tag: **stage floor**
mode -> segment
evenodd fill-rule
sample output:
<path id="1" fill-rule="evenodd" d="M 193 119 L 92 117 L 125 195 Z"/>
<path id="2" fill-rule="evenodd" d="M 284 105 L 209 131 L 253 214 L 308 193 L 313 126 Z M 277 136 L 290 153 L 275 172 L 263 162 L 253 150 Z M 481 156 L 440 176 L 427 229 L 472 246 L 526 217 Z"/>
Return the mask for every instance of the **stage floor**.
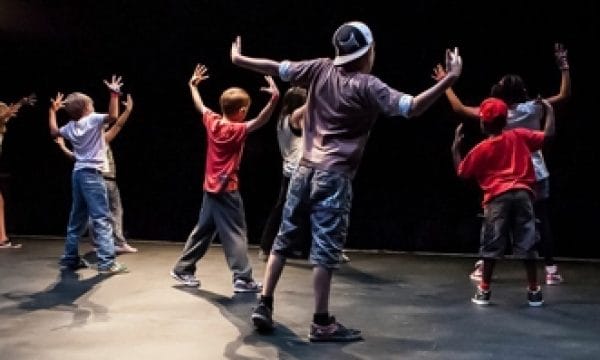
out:
<path id="1" fill-rule="evenodd" d="M 349 252 L 351 260 L 334 275 L 330 310 L 343 324 L 361 329 L 366 340 L 348 344 L 311 344 L 307 339 L 313 304 L 310 266 L 302 260 L 291 260 L 285 270 L 275 296 L 276 331 L 270 335 L 260 335 L 254 331 L 249 318 L 256 301 L 256 294 L 233 295 L 231 277 L 220 246 L 213 246 L 198 266 L 198 276 L 203 285 L 198 289 L 181 288 L 168 274 L 182 248 L 182 243 L 131 241 L 141 252 L 118 257 L 132 272 L 103 279 L 92 269 L 61 273 L 57 264 L 63 243 L 59 238 L 12 238 L 24 244 L 22 249 L 0 249 L 0 359 L 53 359 L 273 359 L 592 359 L 600 357 L 600 262 L 562 259 L 558 264 L 566 282 L 559 286 L 544 286 L 545 305 L 540 308 L 527 307 L 524 271 L 521 263 L 508 259 L 498 263 L 492 288 L 492 306 L 480 307 L 469 302 L 475 285 L 467 278 L 475 258 L 467 256 L 361 252 Z M 257 248 L 250 248 L 250 257 L 257 281 L 262 279 L 264 264 L 256 258 Z M 85 242 L 82 253 L 91 248 Z"/>

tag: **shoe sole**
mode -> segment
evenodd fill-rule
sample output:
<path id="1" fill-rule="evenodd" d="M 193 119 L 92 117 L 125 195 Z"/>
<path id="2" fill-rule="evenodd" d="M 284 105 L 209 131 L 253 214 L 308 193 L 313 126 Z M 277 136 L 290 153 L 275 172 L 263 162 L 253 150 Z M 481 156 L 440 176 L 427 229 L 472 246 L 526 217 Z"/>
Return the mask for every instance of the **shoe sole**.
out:
<path id="1" fill-rule="evenodd" d="M 234 288 L 234 293 L 258 293 L 262 291 L 262 289 L 261 288 L 253 289 L 238 289 Z"/>
<path id="2" fill-rule="evenodd" d="M 195 281 L 194 283 L 186 282 L 180 279 L 177 274 L 172 271 L 171 270 L 170 274 L 172 277 L 180 283 L 188 287 L 198 287 L 200 286 L 200 282 L 198 280 L 197 284 Z"/>
<path id="3" fill-rule="evenodd" d="M 542 301 L 538 302 L 530 302 L 527 304 L 531 307 L 540 307 L 542 306 L 544 302 Z"/>
<path id="4" fill-rule="evenodd" d="M 272 321 L 262 315 L 253 313 L 251 317 L 253 324 L 257 331 L 262 332 L 269 332 L 274 330 L 274 325 Z"/>
<path id="5" fill-rule="evenodd" d="M 334 337 L 330 337 L 324 338 L 316 337 L 309 335 L 309 341 L 312 342 L 354 342 L 363 340 L 362 336 L 360 335 L 355 335 L 351 337 L 344 337 L 340 338 Z"/>
<path id="6" fill-rule="evenodd" d="M 473 299 L 473 298 L 471 299 L 472 303 L 479 305 L 489 305 L 490 303 L 490 301 L 488 300 L 481 300 Z"/>

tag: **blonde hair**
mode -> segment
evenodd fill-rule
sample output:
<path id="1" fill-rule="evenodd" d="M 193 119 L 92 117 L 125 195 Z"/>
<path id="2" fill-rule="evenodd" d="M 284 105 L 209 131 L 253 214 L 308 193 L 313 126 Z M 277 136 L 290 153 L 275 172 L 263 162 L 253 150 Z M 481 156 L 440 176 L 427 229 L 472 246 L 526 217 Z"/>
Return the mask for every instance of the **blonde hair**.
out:
<path id="1" fill-rule="evenodd" d="M 64 101 L 65 103 L 65 110 L 71 118 L 76 120 L 82 117 L 85 113 L 89 105 L 93 104 L 92 99 L 88 96 L 82 93 L 78 92 L 73 92 L 66 97 Z"/>
<path id="2" fill-rule="evenodd" d="M 251 101 L 250 97 L 247 92 L 243 89 L 238 87 L 232 87 L 225 90 L 220 97 L 219 101 L 222 113 L 227 116 L 235 115 L 240 109 L 244 107 L 249 108 Z"/>

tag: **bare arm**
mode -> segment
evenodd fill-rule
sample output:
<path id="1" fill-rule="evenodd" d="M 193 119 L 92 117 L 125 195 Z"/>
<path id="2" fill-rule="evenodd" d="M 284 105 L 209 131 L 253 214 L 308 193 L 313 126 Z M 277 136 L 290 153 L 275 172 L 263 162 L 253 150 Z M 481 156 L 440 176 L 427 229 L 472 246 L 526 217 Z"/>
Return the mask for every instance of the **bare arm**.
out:
<path id="1" fill-rule="evenodd" d="M 453 142 L 451 148 L 451 150 L 455 171 L 457 171 L 460 163 L 462 161 L 462 157 L 460 153 L 460 145 L 464 136 L 462 132 L 462 128 L 463 124 L 461 122 L 457 127 L 455 131 L 455 134 Z"/>
<path id="2" fill-rule="evenodd" d="M 302 130 L 306 108 L 307 107 L 306 102 L 305 104 L 294 110 L 290 116 L 290 118 L 289 122 L 291 127 L 296 130 Z"/>
<path id="3" fill-rule="evenodd" d="M 235 40 L 232 44 L 231 51 L 231 59 L 233 64 L 241 67 L 247 69 L 260 73 L 274 77 L 279 75 L 279 67 L 280 63 L 276 61 L 268 59 L 256 58 L 252 58 L 241 54 L 241 37 L 237 36 Z"/>
<path id="4" fill-rule="evenodd" d="M 407 117 L 411 117 L 420 115 L 432 105 L 442 94 L 449 87 L 458 79 L 462 70 L 462 60 L 458 53 L 458 47 L 454 51 L 446 50 L 446 67 L 448 70 L 446 76 L 431 87 L 414 97 L 412 103 L 411 108 Z"/>
<path id="5" fill-rule="evenodd" d="M 59 136 L 60 134 L 56 118 L 56 113 L 60 108 L 64 107 L 63 97 L 62 93 L 58 92 L 56 97 L 53 99 L 51 99 L 51 106 L 49 110 L 49 122 L 50 132 L 51 136 L 55 138 Z"/>
<path id="6" fill-rule="evenodd" d="M 132 98 L 129 93 L 127 96 L 127 101 L 124 102 L 125 110 L 121 114 L 113 126 L 103 134 L 107 143 L 111 142 L 121 130 L 123 126 L 128 119 L 133 107 L 133 102 Z"/>
<path id="7" fill-rule="evenodd" d="M 75 158 L 74 154 L 66 145 L 63 137 L 59 136 L 55 138 L 55 141 L 61 150 L 69 159 L 74 160 L 75 160 Z"/>
<path id="8" fill-rule="evenodd" d="M 560 86 L 559 93 L 546 99 L 550 104 L 555 104 L 563 101 L 570 97 L 571 93 L 571 86 L 570 71 L 567 56 L 567 51 L 562 44 L 557 43 L 555 46 L 555 57 L 559 68 L 561 72 L 561 82 Z"/>
<path id="9" fill-rule="evenodd" d="M 544 122 L 545 120 L 544 133 L 545 139 L 547 139 L 551 137 L 555 134 L 555 119 L 554 112 L 553 108 L 551 104 L 548 100 L 541 100 L 543 106 L 545 111 L 545 117 Z"/>
<path id="10" fill-rule="evenodd" d="M 445 94 L 454 112 L 458 113 L 466 117 L 478 120 L 479 118 L 479 107 L 468 106 L 464 105 L 460 99 L 456 94 L 450 86 L 445 90 Z M 439 81 L 446 77 L 446 72 L 442 65 L 438 64 L 433 70 L 433 74 L 432 77 L 437 81 Z"/>
<path id="11" fill-rule="evenodd" d="M 119 96 L 121 93 L 121 86 L 123 85 L 121 76 L 112 75 L 111 81 L 104 80 L 105 85 L 107 86 L 111 93 L 110 97 L 108 114 L 109 114 L 106 121 L 110 123 L 114 123 L 118 117 Z"/>
<path id="12" fill-rule="evenodd" d="M 197 64 L 191 77 L 188 83 L 193 101 L 196 108 L 202 115 L 206 109 L 206 108 L 202 100 L 197 87 L 199 83 L 210 77 L 207 74 L 207 67 L 201 64 Z"/>
<path id="13" fill-rule="evenodd" d="M 260 90 L 271 94 L 271 98 L 266 105 L 261 111 L 257 117 L 245 123 L 247 128 L 247 132 L 252 132 L 258 129 L 264 125 L 270 118 L 274 110 L 276 105 L 279 98 L 279 91 L 272 77 L 270 76 L 265 76 L 265 80 L 266 80 L 269 86 L 261 88 Z"/>

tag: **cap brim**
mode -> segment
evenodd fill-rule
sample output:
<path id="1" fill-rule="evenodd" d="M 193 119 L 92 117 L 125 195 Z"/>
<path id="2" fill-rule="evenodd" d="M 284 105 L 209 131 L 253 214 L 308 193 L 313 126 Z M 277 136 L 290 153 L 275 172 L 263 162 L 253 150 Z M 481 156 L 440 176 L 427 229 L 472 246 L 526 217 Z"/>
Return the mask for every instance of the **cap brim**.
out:
<path id="1" fill-rule="evenodd" d="M 353 53 L 341 56 L 336 56 L 333 61 L 333 64 L 337 66 L 339 65 L 343 65 L 359 58 L 368 52 L 368 51 L 371 46 L 372 45 L 368 45 L 364 47 Z"/>

